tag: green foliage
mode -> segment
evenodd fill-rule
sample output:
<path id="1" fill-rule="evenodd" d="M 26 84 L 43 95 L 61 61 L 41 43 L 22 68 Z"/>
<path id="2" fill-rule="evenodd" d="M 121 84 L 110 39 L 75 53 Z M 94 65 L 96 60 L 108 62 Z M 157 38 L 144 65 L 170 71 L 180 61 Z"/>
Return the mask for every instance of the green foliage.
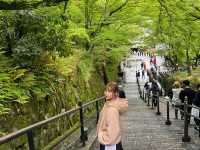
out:
<path id="1" fill-rule="evenodd" d="M 90 38 L 87 33 L 85 29 L 86 28 L 80 27 L 78 27 L 75 23 L 71 22 L 69 22 L 69 27 L 67 31 L 68 37 L 70 41 L 71 41 L 73 45 L 76 45 L 76 47 L 81 48 L 83 48 L 85 44 L 89 43 L 90 42 Z"/>
<path id="2" fill-rule="evenodd" d="M 200 84 L 200 77 L 199 79 L 200 68 L 195 68 L 197 69 L 194 69 L 191 76 L 188 76 L 187 72 L 186 71 L 182 72 L 178 72 L 174 74 L 175 75 L 169 77 L 164 81 L 169 82 L 170 82 L 171 86 L 172 85 L 174 81 L 178 81 L 181 82 L 185 80 L 189 80 L 191 82 L 191 86 L 194 90 L 198 90 L 195 88 L 197 88 L 197 84 Z"/>
<path id="3" fill-rule="evenodd" d="M 194 52 L 199 53 L 199 46 L 196 42 L 199 38 L 195 35 L 199 33 L 199 19 L 198 17 L 200 13 L 198 12 L 199 8 L 198 4 L 199 2 L 191 0 L 192 1 L 177 1 L 179 0 L 173 1 L 172 0 L 166 1 L 162 1 L 158 0 L 159 8 L 160 13 L 159 14 L 157 25 L 157 34 L 159 34 L 159 37 L 162 42 L 167 44 L 169 47 L 169 49 L 166 54 L 173 59 L 171 59 L 172 66 L 176 63 L 180 65 L 190 64 L 192 58 L 196 58 L 197 56 Z"/>
<path id="4" fill-rule="evenodd" d="M 27 91 L 21 87 L 19 85 L 17 82 L 14 82 L 19 78 L 25 74 L 23 73 L 27 70 L 17 70 L 16 69 L 14 73 L 11 67 L 11 60 L 10 60 L 2 54 L 0 54 L 0 93 L 0 114 L 8 113 L 10 109 L 9 107 L 13 104 L 11 103 L 18 103 L 23 104 L 27 102 L 28 102 L 29 96 L 29 91 Z"/>
<path id="5" fill-rule="evenodd" d="M 111 80 L 112 82 L 112 80 L 116 81 L 117 80 L 117 76 L 116 75 L 118 72 L 118 65 L 120 64 L 121 60 L 123 60 L 124 57 L 127 53 L 128 47 L 124 47 L 126 46 L 118 48 L 113 48 L 112 50 L 108 52 L 108 58 L 107 62 L 108 64 L 107 70 L 109 78 L 109 80 Z"/>
<path id="6" fill-rule="evenodd" d="M 8 128 L 4 125 L 0 125 L 6 132 L 10 132 L 14 123 L 16 128 L 20 128 L 32 123 L 49 117 L 64 111 L 68 110 L 77 104 L 77 94 L 83 102 L 101 96 L 105 87 L 105 80 L 117 80 L 117 67 L 135 41 L 145 41 L 141 44 L 141 48 L 150 49 L 161 42 L 167 46 L 167 50 L 162 52 L 169 56 L 171 65 L 178 63 L 182 65 L 186 65 L 186 59 L 190 60 L 195 58 L 200 54 L 199 35 L 200 31 L 199 20 L 199 3 L 194 0 L 183 1 L 177 0 L 145 0 L 141 1 L 135 0 L 82 0 L 76 1 L 72 0 L 66 1 L 65 6 L 61 3 L 56 3 L 48 1 L 43 1 L 39 4 L 40 0 L 28 0 L 21 6 L 24 10 L 6 11 L 0 11 L 0 97 L 0 121 L 3 120 L 12 127 Z M 68 117 L 66 126 L 69 128 L 76 123 L 77 119 Z M 57 124 L 51 126 L 52 133 L 62 134 L 55 131 L 61 126 Z M 52 138 L 58 135 L 49 134 Z M 13 0 L 5 1 L 11 4 Z M 26 8 L 37 8 L 31 10 Z M 39 146 L 43 144 L 39 143 Z M 59 0 L 54 1 L 59 2 Z"/>
<path id="7" fill-rule="evenodd" d="M 22 67 L 29 67 L 33 66 L 35 61 L 37 61 L 37 59 L 41 54 L 42 49 L 40 47 L 38 44 L 38 42 L 35 38 L 33 34 L 28 34 L 24 36 L 15 44 L 17 45 L 13 50 L 13 58 L 17 65 L 21 66 Z"/>
<path id="8" fill-rule="evenodd" d="M 147 14 L 143 12 L 143 8 L 146 9 L 147 5 L 142 8 L 136 7 L 141 5 L 137 1 L 119 0 L 104 1 L 100 0 L 89 0 L 73 1 L 69 0 L 66 6 L 66 11 L 63 13 L 63 4 L 58 4 L 57 6 L 41 7 L 37 7 L 37 9 L 27 10 L 5 11 L 0 11 L 0 38 L 2 42 L 0 44 L 0 52 L 4 51 L 5 53 L 1 54 L 2 60 L 0 78 L 2 88 L 1 93 L 1 106 L 17 112 L 27 112 L 29 115 L 32 111 L 35 113 L 43 113 L 49 116 L 58 113 L 63 109 L 69 109 L 76 103 L 75 96 L 78 92 L 81 98 L 88 99 L 100 94 L 104 87 L 103 82 L 106 70 L 108 80 L 116 80 L 117 74 L 117 67 L 127 52 L 129 46 L 134 38 L 143 35 L 142 29 L 150 24 L 145 22 L 156 13 Z M 42 102 L 52 103 L 52 107 L 42 110 L 36 107 Z M 29 111 L 23 109 L 23 104 L 33 104 L 35 110 L 30 109 Z M 99 88 L 95 90 L 92 86 L 94 84 L 92 80 L 98 80 L 96 84 L 100 84 Z M 31 5 L 40 1 L 29 0 L 23 7 L 28 7 L 26 4 L 30 3 Z M 15 103 L 20 104 L 19 109 L 15 110 Z M 33 117 L 30 122 L 39 119 Z M 142 12 L 143 16 L 137 15 Z"/>

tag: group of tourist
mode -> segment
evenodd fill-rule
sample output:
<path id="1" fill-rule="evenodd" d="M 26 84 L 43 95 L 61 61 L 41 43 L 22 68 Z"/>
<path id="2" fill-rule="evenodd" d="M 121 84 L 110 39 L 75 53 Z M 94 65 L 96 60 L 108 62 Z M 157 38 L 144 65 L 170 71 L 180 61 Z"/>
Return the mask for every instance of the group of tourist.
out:
<path id="1" fill-rule="evenodd" d="M 187 98 L 187 102 L 189 105 L 193 105 L 197 107 L 200 107 L 200 84 L 197 85 L 197 91 L 194 91 L 190 86 L 190 81 L 188 80 L 184 80 L 182 83 L 182 88 L 180 82 L 176 81 L 174 82 L 172 90 L 172 103 L 175 107 L 175 115 L 177 119 L 178 117 L 178 109 L 182 110 L 180 111 L 181 119 L 184 119 L 184 113 L 183 115 L 184 107 L 184 102 L 185 98 Z M 199 110 L 191 107 L 188 107 L 187 111 L 188 113 L 193 115 L 197 117 L 200 117 L 200 115 Z M 197 130 L 199 130 L 200 122 L 198 119 L 194 118 L 195 124 L 196 124 L 194 128 Z M 189 116 L 188 122 L 190 123 L 190 118 Z"/>
<path id="2" fill-rule="evenodd" d="M 174 82 L 173 87 L 171 90 L 171 92 L 167 91 L 165 91 L 167 94 L 172 100 L 172 106 L 175 106 L 175 116 L 178 120 L 178 114 L 180 108 L 180 113 L 181 119 L 184 119 L 184 105 L 185 98 L 187 98 L 187 102 L 189 105 L 193 105 L 197 107 L 200 107 L 200 84 L 197 84 L 196 91 L 193 90 L 190 86 L 190 82 L 189 80 L 185 80 L 182 82 L 182 86 L 181 87 L 181 83 L 177 81 Z M 157 106 L 157 102 L 158 98 L 160 92 L 160 94 L 162 93 L 162 89 L 158 80 L 152 79 L 152 81 L 151 82 L 147 81 L 144 86 L 144 89 L 147 95 L 150 94 L 152 94 L 152 103 L 153 101 L 154 106 Z M 188 107 L 187 112 L 197 117 L 200 117 L 200 113 L 198 109 L 190 107 Z M 195 124 L 194 129 L 196 130 L 200 130 L 199 125 L 200 127 L 200 123 L 199 119 L 195 118 L 194 117 Z M 190 123 L 190 117 L 188 117 L 188 123 Z M 162 75 L 165 76 L 165 74 Z"/>
<path id="3" fill-rule="evenodd" d="M 185 80 L 182 82 L 182 86 L 181 87 L 181 83 L 177 81 L 174 82 L 173 87 L 171 91 L 173 91 L 170 93 L 168 92 L 169 95 L 167 96 L 171 97 L 172 106 L 176 107 L 175 108 L 175 116 L 178 120 L 178 113 L 180 109 L 180 114 L 182 121 L 184 118 L 184 101 L 187 100 L 187 102 L 189 105 L 193 105 L 197 107 L 200 107 L 200 84 L 197 84 L 196 91 L 193 90 L 190 86 L 190 82 L 189 80 Z M 159 94 L 161 94 L 162 90 L 160 83 L 156 80 L 154 78 L 151 82 L 147 81 L 144 86 L 144 89 L 147 95 L 150 94 L 152 94 L 152 101 L 155 107 L 156 105 L 157 107 L 157 102 Z M 198 109 L 190 107 L 188 107 L 187 112 L 197 117 L 200 117 L 200 113 Z M 195 118 L 194 117 L 195 124 L 194 129 L 196 130 L 200 130 L 199 125 L 200 127 L 200 123 L 199 119 Z M 188 123 L 190 123 L 190 118 L 192 117 L 188 117 Z"/>
<path id="4" fill-rule="evenodd" d="M 142 72 L 142 79 L 146 78 L 145 77 L 145 70 L 142 70 L 141 73 L 139 69 L 137 72 L 136 70 L 136 78 L 139 78 L 140 80 L 141 74 Z"/>
<path id="5" fill-rule="evenodd" d="M 153 78 L 151 82 L 147 81 L 144 86 L 145 93 L 148 95 L 150 95 L 152 92 L 152 101 L 154 106 L 156 107 L 158 102 L 158 97 L 160 96 L 162 89 L 160 83 L 159 84 L 158 80 L 154 79 Z"/>
<path id="6" fill-rule="evenodd" d="M 139 56 L 152 56 L 148 53 L 144 53 L 143 51 L 131 51 L 131 55 L 132 54 Z"/>

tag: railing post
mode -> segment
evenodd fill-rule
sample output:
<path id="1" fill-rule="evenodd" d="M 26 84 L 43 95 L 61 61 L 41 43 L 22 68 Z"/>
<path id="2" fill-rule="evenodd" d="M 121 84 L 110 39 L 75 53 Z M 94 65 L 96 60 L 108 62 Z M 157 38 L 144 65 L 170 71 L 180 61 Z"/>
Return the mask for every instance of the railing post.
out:
<path id="1" fill-rule="evenodd" d="M 32 130 L 29 130 L 27 133 L 28 142 L 29 148 L 29 150 L 35 150 L 34 141 L 33 134 Z"/>
<path id="2" fill-rule="evenodd" d="M 184 136 L 182 137 L 182 141 L 185 142 L 190 142 L 191 140 L 190 136 L 188 134 L 188 122 L 189 124 L 188 117 L 188 110 L 187 112 L 188 108 L 188 101 L 187 97 L 185 97 L 184 102 Z"/>
<path id="3" fill-rule="evenodd" d="M 80 139 L 82 143 L 83 146 L 85 146 L 85 137 L 84 128 L 84 124 L 83 113 L 82 102 L 80 101 L 79 100 L 78 105 L 80 108 L 80 124 L 81 128 L 80 126 L 81 132 Z"/>
<path id="4" fill-rule="evenodd" d="M 96 123 L 98 123 L 99 117 L 99 105 L 97 100 L 96 103 L 96 114 L 97 112 L 96 117 Z"/>
<path id="5" fill-rule="evenodd" d="M 171 122 L 169 116 L 169 101 L 167 101 L 167 119 L 165 123 L 167 125 L 171 125 Z"/>
<path id="6" fill-rule="evenodd" d="M 156 100 L 157 106 L 157 113 L 155 114 L 160 115 L 161 115 L 160 108 L 159 104 L 160 106 L 159 98 L 159 93 L 157 91 L 157 96 Z"/>
<path id="7" fill-rule="evenodd" d="M 139 82 L 139 79 L 137 77 L 138 90 L 141 100 L 142 98 L 142 93 Z"/>

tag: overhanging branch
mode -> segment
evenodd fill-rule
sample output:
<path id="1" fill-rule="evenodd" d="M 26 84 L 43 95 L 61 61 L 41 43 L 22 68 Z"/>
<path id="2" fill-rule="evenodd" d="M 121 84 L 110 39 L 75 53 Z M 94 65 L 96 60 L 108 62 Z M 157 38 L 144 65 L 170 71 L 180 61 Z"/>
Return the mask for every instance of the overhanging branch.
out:
<path id="1" fill-rule="evenodd" d="M 125 7 L 128 2 L 128 0 L 125 1 L 125 2 L 115 9 L 109 13 L 109 16 L 111 16 L 115 13 L 119 11 L 124 7 Z"/>
<path id="2" fill-rule="evenodd" d="M 101 27 L 107 26 L 111 24 L 111 22 L 107 22 L 109 18 L 110 17 L 114 14 L 121 10 L 122 9 L 127 5 L 128 1 L 129 0 L 127 0 L 115 9 L 111 11 L 110 12 L 106 18 L 105 15 L 103 19 L 100 19 L 101 22 L 99 24 L 96 30 L 94 30 L 96 31 L 92 33 L 94 37 L 95 36 L 96 36 L 97 33 L 101 31 L 100 30 L 103 28 Z"/>
<path id="3" fill-rule="evenodd" d="M 197 15 L 192 13 L 189 13 L 190 16 L 194 18 L 196 19 L 194 20 L 200 20 L 200 16 Z"/>

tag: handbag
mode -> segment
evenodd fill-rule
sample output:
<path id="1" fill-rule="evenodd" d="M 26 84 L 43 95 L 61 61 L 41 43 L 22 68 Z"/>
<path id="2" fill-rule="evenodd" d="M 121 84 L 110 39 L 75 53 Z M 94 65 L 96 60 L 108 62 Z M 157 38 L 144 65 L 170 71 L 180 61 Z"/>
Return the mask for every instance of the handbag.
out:
<path id="1" fill-rule="evenodd" d="M 196 108 L 192 108 L 192 110 L 191 114 L 196 117 L 199 117 L 199 110 Z"/>

